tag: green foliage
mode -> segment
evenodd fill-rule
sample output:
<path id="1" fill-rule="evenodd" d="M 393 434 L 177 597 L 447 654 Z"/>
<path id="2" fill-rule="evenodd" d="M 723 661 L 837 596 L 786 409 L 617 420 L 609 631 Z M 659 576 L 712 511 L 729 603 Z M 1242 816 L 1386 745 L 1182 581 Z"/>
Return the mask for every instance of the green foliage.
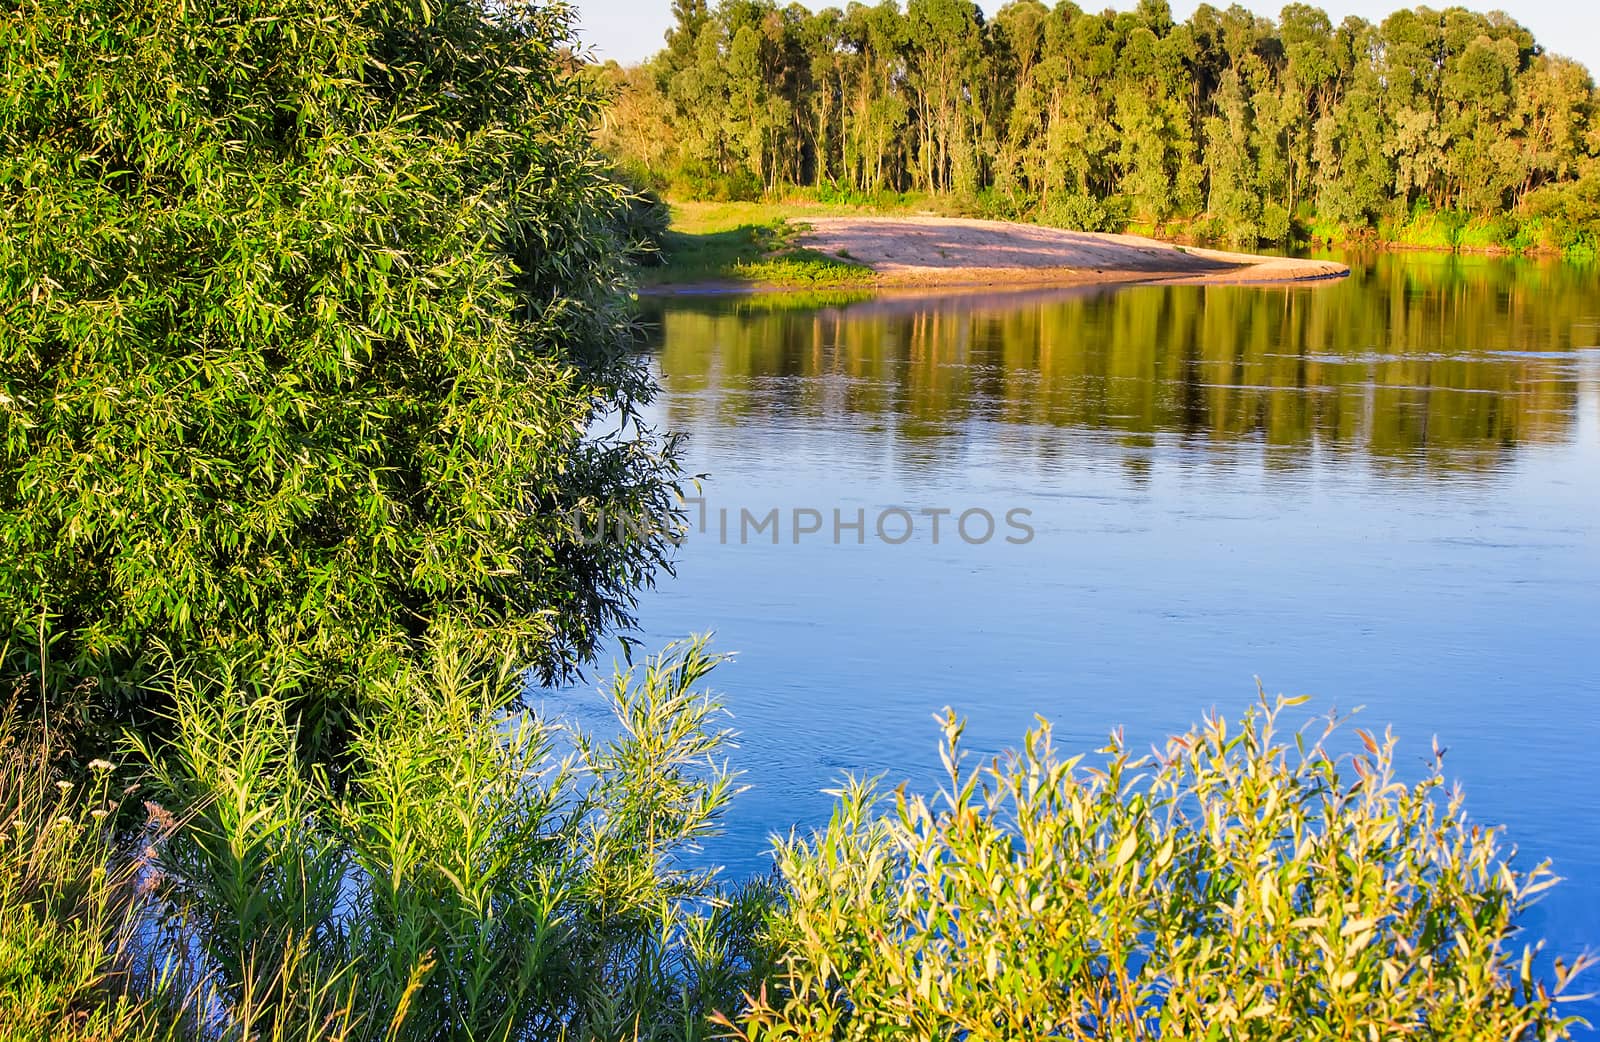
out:
<path id="1" fill-rule="evenodd" d="M 0 16 L 0 530 L 0 640 L 11 676 L 44 668 L 56 692 L 89 679 L 106 709 L 126 720 L 157 690 L 142 683 L 170 647 L 181 657 L 249 653 L 297 672 L 306 727 L 336 737 L 367 681 L 397 668 L 431 637 L 448 633 L 562 676 L 592 654 L 606 630 L 630 623 L 634 592 L 664 563 L 676 510 L 673 445 L 645 432 L 589 434 L 603 411 L 630 417 L 651 386 L 630 345 L 618 218 L 628 199 L 589 140 L 598 94 L 568 71 L 571 9 L 561 2 L 225 0 L 211 4 L 21 0 Z M 576 509 L 652 520 L 631 527 L 648 537 L 588 544 L 563 520 Z"/>
<path id="2" fill-rule="evenodd" d="M 486 671 L 467 653 L 448 649 L 379 685 L 354 738 L 360 767 L 336 793 L 321 770 L 299 762 L 286 689 L 233 675 L 180 675 L 172 685 L 178 731 L 170 753 L 139 744 L 162 802 L 187 809 L 186 823 L 162 848 L 173 918 L 213 982 L 217 1003 L 236 1021 L 268 995 L 278 1031 L 313 1038 L 332 1010 L 348 1011 L 351 1039 L 675 1039 L 700 1037 L 714 1009 L 732 1009 L 765 971 L 755 942 L 771 898 L 763 885 L 726 893 L 712 873 L 688 864 L 700 840 L 713 835 L 737 781 L 720 758 L 728 740 L 716 702 L 695 689 L 717 661 L 700 641 L 674 648 L 615 678 L 607 690 L 618 734 L 605 741 L 514 708 L 521 682 L 514 670 Z"/>
<path id="3" fill-rule="evenodd" d="M 965 207 L 973 217 L 987 220 L 1014 221 L 1023 220 L 1037 203 L 1031 196 L 1018 191 L 987 188 L 977 193 L 974 199 Z"/>
<path id="4" fill-rule="evenodd" d="M 1434 211 L 1425 207 L 1419 207 L 1404 219 L 1380 229 L 1385 241 L 1404 246 L 1428 249 L 1454 249 L 1459 239 L 1464 221 L 1462 215 L 1451 211 Z"/>
<path id="5" fill-rule="evenodd" d="M 171 750 L 136 740 L 135 759 L 144 761 L 148 822 L 135 826 L 119 804 L 141 785 L 122 786 L 111 763 L 95 760 L 70 782 L 64 735 L 7 712 L 0 724 L 0 1036 L 18 1042 L 72 1037 L 120 1042 L 289 1040 L 702 1039 L 714 1010 L 732 1009 L 773 970 L 760 953 L 775 891 L 762 881 L 729 891 L 695 856 L 739 786 L 721 758 L 728 740 L 717 702 L 696 689 L 718 660 L 696 640 L 616 676 L 607 691 L 617 718 L 616 736 L 602 740 L 513 709 L 521 679 L 510 670 L 486 671 L 466 652 L 441 652 L 384 682 L 356 739 L 364 768 L 335 793 L 324 770 L 300 763 L 285 685 L 263 683 L 257 670 L 206 676 L 191 670 L 166 678 L 179 724 Z"/>
<path id="6" fill-rule="evenodd" d="M 179 724 L 174 752 L 147 767 L 152 792 L 181 816 L 149 803 L 149 824 L 118 834 L 116 767 L 95 761 L 77 784 L 62 780 L 38 728 L 0 720 L 0 1037 L 119 1040 L 704 1039 L 729 1029 L 744 1038 L 973 1038 L 1360 1038 L 1375 1031 L 1441 1038 L 1563 1038 L 1574 1024 L 1560 1009 L 1582 960 L 1541 981 L 1515 921 L 1554 880 L 1544 865 L 1524 873 L 1507 864 L 1497 831 L 1468 824 L 1459 792 L 1444 794 L 1438 766 L 1415 785 L 1395 779 L 1395 739 L 1337 732 L 1339 721 L 1284 736 L 1276 728 L 1287 701 L 1248 714 L 1239 728 L 1215 719 L 1138 758 L 1114 735 L 1101 768 L 1059 755 L 1044 724 L 1013 754 L 972 769 L 960 752 L 961 722 L 945 716 L 947 787 L 936 801 L 851 782 L 825 831 L 778 844 L 781 889 L 762 882 L 729 892 L 693 856 L 736 791 L 716 703 L 696 689 L 717 661 L 696 641 L 617 676 L 608 687 L 616 732 L 601 739 L 515 709 L 514 678 L 442 649 L 421 669 L 391 678 L 358 736 L 365 769 L 335 793 L 321 769 L 300 765 L 283 693 L 237 676 L 182 674 L 171 681 Z"/>
<path id="7" fill-rule="evenodd" d="M 1569 258 L 1591 262 L 1600 250 L 1600 162 L 1590 161 L 1584 164 L 1577 179 L 1566 183 L 1546 185 L 1529 195 L 1528 207 L 1542 226 L 1541 235 L 1546 242 L 1562 250 Z"/>
<path id="8" fill-rule="evenodd" d="M 1101 200 L 1082 193 L 1057 194 L 1040 209 L 1037 216 L 1039 223 L 1055 227 L 1091 232 L 1121 232 L 1126 228 L 1128 216 L 1125 201 L 1115 197 Z"/>
<path id="9" fill-rule="evenodd" d="M 12 1042 L 37 1042 L 68 1037 L 91 1039 L 153 1039 L 162 1036 L 149 1006 L 134 994 L 136 926 L 151 907 L 148 892 L 140 887 L 139 863 L 127 858 L 113 830 L 125 795 L 110 762 L 97 760 L 78 772 L 64 756 L 61 722 L 26 721 L 13 706 L 0 714 L 0 1038 Z M 141 838 L 157 839 L 153 830 Z"/>
<path id="10" fill-rule="evenodd" d="M 1101 224 L 1091 206 L 1128 207 L 1127 219 L 1158 227 L 1201 220 L 1211 237 L 1241 245 L 1289 242 L 1304 207 L 1338 228 L 1370 233 L 1381 221 L 1402 219 L 1418 206 L 1481 218 L 1527 211 L 1538 197 L 1577 183 L 1600 156 L 1594 83 L 1584 67 L 1540 50 L 1527 30 L 1508 18 L 1455 8 L 1403 10 L 1378 24 L 1352 17 L 1335 26 L 1326 13 L 1301 3 L 1288 4 L 1274 22 L 1238 7 L 1201 6 L 1183 23 L 1160 1 L 1122 12 L 1012 0 L 987 17 L 971 0 L 889 0 L 815 12 L 769 0 L 729 0 L 682 9 L 671 46 L 643 68 L 609 72 L 622 112 L 605 146 L 688 197 L 727 199 L 781 193 L 787 183 L 809 186 L 852 201 L 914 191 L 938 196 L 982 217 L 1035 216 L 1020 200 L 1041 200 L 1040 220 L 1076 228 Z M 1502 247 L 1519 242 L 1512 232 L 1481 245 Z M 1574 228 L 1590 227 L 1595 218 L 1573 216 Z"/>
<path id="11" fill-rule="evenodd" d="M 1411 1035 L 1443 1039 L 1567 1038 L 1574 1021 L 1560 1015 L 1558 999 L 1582 965 L 1557 968 L 1552 991 L 1533 974 L 1534 947 L 1516 950 L 1514 920 L 1554 879 L 1544 864 L 1524 873 L 1507 864 L 1497 832 L 1467 823 L 1459 791 L 1443 795 L 1437 746 L 1430 775 L 1413 785 L 1395 777 L 1395 740 L 1357 730 L 1354 753 L 1338 754 L 1337 721 L 1282 735 L 1277 724 L 1288 701 L 1264 702 L 1235 728 L 1217 718 L 1138 758 L 1114 734 L 1099 768 L 1057 752 L 1046 723 L 1028 734 L 1020 751 L 974 769 L 962 761 L 962 722 L 946 714 L 942 751 L 949 783 L 936 802 L 899 792 L 890 807 L 871 784 L 847 785 L 825 831 L 779 845 L 780 867 L 791 894 L 781 927 L 786 975 L 741 1025 L 747 1039 L 1066 1038 L 1346 1039 Z"/>
<path id="12" fill-rule="evenodd" d="M 1493 250 L 1506 247 L 1518 242 L 1520 235 L 1520 223 L 1507 216 L 1471 218 L 1461 225 L 1455 237 L 1455 247 L 1462 250 L 1477 251 Z"/>
<path id="13" fill-rule="evenodd" d="M 177 914 L 163 936 L 162 919 L 174 910 L 156 855 L 181 825 L 171 814 L 148 802 L 142 823 L 131 811 L 140 783 L 124 781 L 128 772 L 101 758 L 76 767 L 70 757 L 82 720 L 76 712 L 62 720 L 59 704 L 49 721 L 18 715 L 13 707 L 0 716 L 0 1018 L 0 1038 L 10 1042 L 47 1042 L 66 1038 L 111 1042 L 241 1042 L 255 1038 L 325 1042 L 348 1042 L 356 1017 L 348 996 L 332 988 L 303 993 L 302 948 L 279 954 L 277 978 L 259 974 L 220 1018 L 223 998 L 213 981 L 195 978 L 189 934 Z"/>
<path id="14" fill-rule="evenodd" d="M 627 255 L 634 263 L 649 267 L 658 266 L 666 262 L 664 250 L 671 218 L 669 206 L 655 193 L 647 189 L 639 189 L 629 198 L 621 219 L 620 228 Z"/>
<path id="15" fill-rule="evenodd" d="M 809 199 L 821 204 L 861 207 L 874 212 L 924 208 L 930 201 L 926 196 L 883 190 L 872 192 L 862 191 L 848 184 L 825 183 L 820 185 L 791 189 L 789 195 Z"/>

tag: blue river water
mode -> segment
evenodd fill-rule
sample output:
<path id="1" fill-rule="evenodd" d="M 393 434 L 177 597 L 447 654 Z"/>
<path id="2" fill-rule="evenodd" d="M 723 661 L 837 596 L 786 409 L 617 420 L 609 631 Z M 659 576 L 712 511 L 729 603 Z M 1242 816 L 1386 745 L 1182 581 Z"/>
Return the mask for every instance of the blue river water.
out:
<path id="1" fill-rule="evenodd" d="M 1393 727 L 1419 768 L 1436 734 L 1475 821 L 1503 824 L 1526 864 L 1548 857 L 1565 881 L 1524 922 L 1558 954 L 1600 949 L 1600 801 L 1593 796 L 1600 735 L 1600 272 L 1515 260 L 1387 255 L 1354 259 L 1351 279 L 1315 287 L 1142 287 L 801 300 L 677 300 L 647 307 L 663 389 L 650 418 L 688 435 L 689 467 L 703 474 L 704 517 L 679 551 L 677 571 L 640 605 L 647 644 L 715 630 L 715 647 L 738 655 L 713 677 L 742 738 L 732 757 L 750 784 L 707 854 L 737 875 L 768 871 L 770 835 L 825 822 L 832 799 L 822 791 L 849 772 L 934 788 L 940 778 L 934 713 L 948 705 L 969 718 L 968 745 L 981 752 L 1013 746 L 1038 714 L 1054 722 L 1059 745 L 1088 753 L 1119 725 L 1136 746 L 1185 729 L 1209 710 L 1238 715 L 1266 690 L 1315 696 L 1311 709 L 1360 708 L 1363 727 Z"/>

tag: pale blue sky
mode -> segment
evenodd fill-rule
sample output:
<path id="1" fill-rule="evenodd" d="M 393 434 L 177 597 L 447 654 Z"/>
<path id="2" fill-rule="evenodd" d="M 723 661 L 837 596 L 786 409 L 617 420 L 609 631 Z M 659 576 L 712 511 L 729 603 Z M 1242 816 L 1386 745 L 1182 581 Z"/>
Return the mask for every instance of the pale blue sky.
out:
<path id="1" fill-rule="evenodd" d="M 643 59 L 661 48 L 663 34 L 671 23 L 670 0 L 577 0 L 583 40 L 594 47 L 599 56 L 629 63 Z M 1581 60 L 1592 70 L 1600 68 L 1600 4 L 1590 0 L 1519 0 L 1500 4 L 1533 32 L 1546 49 Z M 1377 20 L 1401 6 L 1412 6 L 1404 0 L 1308 0 L 1327 11 L 1336 23 L 1350 13 Z M 1244 5 L 1262 14 L 1276 15 L 1282 0 L 1254 0 Z M 1175 15 L 1185 19 L 1198 4 L 1198 0 L 1173 0 Z M 1106 5 L 1118 9 L 1132 8 L 1138 0 L 1122 0 Z M 979 0 L 989 13 L 1001 6 L 1003 0 Z M 1080 6 L 1092 10 L 1099 6 L 1092 0 L 1079 0 Z M 1465 6 L 1490 10 L 1490 4 L 1468 2 Z M 1438 8 L 1450 5 L 1448 0 L 1436 0 L 1430 5 Z M 829 6 L 819 0 L 809 0 L 812 7 Z M 1215 6 L 1226 7 L 1229 0 L 1212 0 Z M 832 6 L 845 6 L 844 0 L 834 0 Z"/>

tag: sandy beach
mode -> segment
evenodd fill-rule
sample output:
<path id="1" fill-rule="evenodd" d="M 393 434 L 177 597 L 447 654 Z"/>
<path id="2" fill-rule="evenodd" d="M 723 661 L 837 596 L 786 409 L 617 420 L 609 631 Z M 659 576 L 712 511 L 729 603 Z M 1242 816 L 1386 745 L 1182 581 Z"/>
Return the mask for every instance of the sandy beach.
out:
<path id="1" fill-rule="evenodd" d="M 1140 236 L 1081 232 L 1006 222 L 926 217 L 813 218 L 798 245 L 862 264 L 876 272 L 880 286 L 1066 285 L 1136 281 L 1177 281 L 1215 283 L 1282 283 L 1338 278 L 1350 274 L 1347 266 L 1329 261 L 1264 256 L 1179 246 Z"/>

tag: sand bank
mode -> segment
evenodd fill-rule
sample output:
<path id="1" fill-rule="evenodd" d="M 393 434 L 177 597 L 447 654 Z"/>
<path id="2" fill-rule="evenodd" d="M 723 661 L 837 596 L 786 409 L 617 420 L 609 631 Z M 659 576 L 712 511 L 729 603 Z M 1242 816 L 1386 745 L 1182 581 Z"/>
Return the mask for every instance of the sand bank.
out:
<path id="1" fill-rule="evenodd" d="M 1007 222 L 923 217 L 813 218 L 798 244 L 824 254 L 846 258 L 873 269 L 881 286 L 1086 284 L 1135 281 L 1178 281 L 1212 283 L 1281 283 L 1336 278 L 1350 274 L 1347 266 L 1329 261 L 1264 256 L 1176 246 L 1140 236 L 1080 232 Z"/>

